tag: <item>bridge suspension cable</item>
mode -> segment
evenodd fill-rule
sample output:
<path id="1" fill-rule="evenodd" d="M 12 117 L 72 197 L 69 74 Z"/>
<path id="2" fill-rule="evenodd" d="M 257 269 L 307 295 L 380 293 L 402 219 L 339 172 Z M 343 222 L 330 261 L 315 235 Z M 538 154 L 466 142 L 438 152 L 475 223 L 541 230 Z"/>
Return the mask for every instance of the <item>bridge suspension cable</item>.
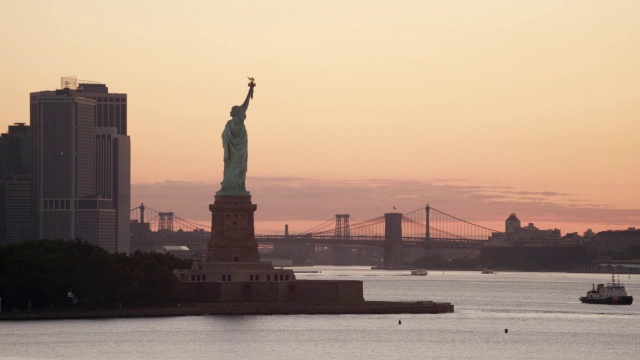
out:
<path id="1" fill-rule="evenodd" d="M 474 224 L 465 220 L 461 219 L 438 210 L 434 208 L 431 208 L 431 210 L 433 210 L 436 212 L 449 217 L 458 221 L 486 230 L 492 232 L 498 232 L 498 230 L 491 229 L 480 225 Z"/>
<path id="2" fill-rule="evenodd" d="M 162 230 L 177 231 L 181 230 L 184 231 L 211 231 L 210 225 L 204 225 L 183 219 L 170 212 L 161 212 L 141 204 L 141 205 L 131 210 L 130 218 L 132 221 L 147 222 L 149 223 L 152 231 L 158 231 Z"/>
<path id="3" fill-rule="evenodd" d="M 479 225 L 470 222 L 448 214 L 427 205 L 425 208 L 420 208 L 409 212 L 403 215 L 403 236 L 410 237 L 420 237 L 429 239 L 458 240 L 486 240 L 495 230 Z"/>
<path id="4" fill-rule="evenodd" d="M 311 233 L 321 233 L 329 230 L 326 229 L 331 226 L 335 221 L 335 220 L 334 216 L 326 221 L 320 224 L 315 226 L 308 230 L 299 233 L 299 235 L 303 235 Z M 335 228 L 331 227 L 331 231 L 335 230 L 333 229 Z"/>

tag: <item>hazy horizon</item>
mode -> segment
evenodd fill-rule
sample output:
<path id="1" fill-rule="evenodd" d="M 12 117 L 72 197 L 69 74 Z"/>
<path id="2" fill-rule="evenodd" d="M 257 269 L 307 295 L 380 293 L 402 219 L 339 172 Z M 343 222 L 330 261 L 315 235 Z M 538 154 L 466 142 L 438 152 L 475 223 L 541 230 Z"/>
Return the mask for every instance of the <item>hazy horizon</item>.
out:
<path id="1" fill-rule="evenodd" d="M 531 222 L 540 229 L 560 229 L 563 234 L 577 232 L 581 235 L 584 231 L 625 230 L 636 225 L 640 210 L 622 210 L 613 208 L 605 204 L 595 204 L 575 194 L 521 191 L 502 184 L 470 185 L 469 181 L 448 179 L 429 181 L 408 181 L 383 179 L 351 180 L 331 180 L 296 178 L 249 177 L 246 181 L 254 202 L 258 207 L 255 216 L 257 233 L 283 233 L 285 224 L 289 225 L 289 233 L 301 233 L 321 223 L 335 218 L 335 214 L 349 213 L 353 222 L 365 221 L 390 212 L 406 213 L 429 206 L 467 221 L 499 231 L 504 231 L 504 223 L 510 213 L 515 212 L 524 227 Z M 131 207 L 136 207 L 143 203 L 149 208 L 162 212 L 174 212 L 175 216 L 207 226 L 212 219 L 207 205 L 214 202 L 214 193 L 221 187 L 218 182 L 166 181 L 154 183 L 132 183 Z M 601 222 L 600 218 L 614 218 L 609 222 Z"/>

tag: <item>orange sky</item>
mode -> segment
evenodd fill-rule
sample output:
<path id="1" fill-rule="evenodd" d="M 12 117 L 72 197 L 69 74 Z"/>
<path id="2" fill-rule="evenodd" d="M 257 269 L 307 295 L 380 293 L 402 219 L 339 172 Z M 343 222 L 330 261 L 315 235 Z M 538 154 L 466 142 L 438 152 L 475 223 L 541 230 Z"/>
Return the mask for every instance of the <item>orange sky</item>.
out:
<path id="1" fill-rule="evenodd" d="M 248 187 L 257 202 L 268 197 L 252 188 L 252 179 L 282 178 L 309 178 L 309 183 L 358 180 L 421 181 L 432 185 L 461 184 L 512 190 L 516 203 L 483 199 L 467 198 L 464 206 L 480 209 L 490 204 L 497 223 L 502 223 L 511 212 L 524 213 L 520 220 L 569 231 L 640 226 L 640 169 L 637 158 L 640 153 L 640 2 L 636 1 L 372 1 L 219 1 L 4 1 L 0 3 L 0 70 L 0 131 L 15 122 L 29 122 L 28 92 L 58 88 L 60 76 L 69 75 L 106 83 L 112 92 L 129 93 L 129 133 L 132 139 L 132 181 L 136 184 L 162 183 L 166 180 L 213 184 L 204 205 L 191 204 L 205 210 L 191 218 L 207 217 L 207 207 L 222 176 L 221 133 L 231 106 L 242 102 L 247 91 L 246 76 L 255 76 L 258 86 L 246 120 L 250 139 Z M 412 211 L 428 202 L 445 212 L 460 205 L 434 193 L 414 194 Z M 540 202 L 566 209 L 599 209 L 599 216 L 583 220 L 540 208 Z M 276 222 L 298 217 L 277 211 L 278 204 L 269 204 L 256 218 Z M 313 208 L 319 206 L 289 188 L 286 194 Z M 396 201 L 391 198 L 374 211 L 381 215 Z M 537 200 L 521 195 L 526 192 L 540 194 Z M 357 206 L 335 212 L 358 212 Z M 479 215 L 468 214 L 479 221 L 490 222 Z M 148 205 L 162 201 L 146 197 Z M 603 226 L 591 226 L 597 218 Z"/>

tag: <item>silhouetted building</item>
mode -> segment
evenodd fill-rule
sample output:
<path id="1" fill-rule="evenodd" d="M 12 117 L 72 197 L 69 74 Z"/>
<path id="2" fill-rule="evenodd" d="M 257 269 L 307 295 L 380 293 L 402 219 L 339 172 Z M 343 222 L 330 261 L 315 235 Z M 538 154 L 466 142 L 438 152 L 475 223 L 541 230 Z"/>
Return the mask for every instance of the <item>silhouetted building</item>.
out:
<path id="1" fill-rule="evenodd" d="M 130 253 L 129 215 L 130 209 L 130 141 L 126 134 L 127 112 L 126 94 L 109 94 L 106 85 L 93 83 L 78 83 L 72 78 L 63 78 L 63 89 L 54 91 L 44 91 L 31 94 L 32 174 L 33 213 L 39 238 L 83 239 L 113 252 Z"/>
<path id="2" fill-rule="evenodd" d="M 29 150 L 29 127 L 23 123 L 18 123 L 10 126 L 8 132 L 0 135 L 0 244 L 28 239 L 32 237 L 29 207 L 30 202 L 29 191 L 29 165 L 30 161 Z"/>
<path id="3" fill-rule="evenodd" d="M 0 134 L 0 177 L 4 179 L 8 178 L 11 179 L 17 175 L 29 175 L 29 165 L 30 161 L 29 152 L 29 126 L 22 123 L 15 123 L 14 125 L 10 125 L 7 133 Z"/>
<path id="4" fill-rule="evenodd" d="M 583 234 L 583 238 L 588 241 L 591 241 L 596 234 L 594 233 L 592 229 L 587 229 Z"/>
<path id="5" fill-rule="evenodd" d="M 631 247 L 640 247 L 640 231 L 634 227 L 631 227 L 626 230 L 611 230 L 599 232 L 593 237 L 592 242 L 593 246 L 599 251 L 597 252 L 610 251 L 622 252 Z"/>
<path id="6" fill-rule="evenodd" d="M 541 230 L 530 223 L 525 227 L 520 227 L 520 222 L 515 213 L 511 213 L 505 222 L 505 233 L 496 232 L 492 233 L 486 245 L 489 246 L 535 246 L 539 247 L 548 246 L 571 246 L 580 244 L 574 239 L 563 239 L 559 229 Z"/>
<path id="7" fill-rule="evenodd" d="M 519 219 L 517 217 L 515 213 L 511 213 L 509 217 L 506 219 L 505 224 L 505 233 L 513 233 L 517 231 L 521 228 L 521 223 Z"/>
<path id="8" fill-rule="evenodd" d="M 96 101 L 95 119 L 96 135 L 96 195 L 101 198 L 113 199 L 113 207 L 116 211 L 116 234 L 117 252 L 130 253 L 130 231 L 129 226 L 130 216 L 130 139 L 127 133 L 127 94 L 121 93 L 109 93 L 109 89 L 105 84 L 80 81 L 76 88 L 76 92 L 80 96 Z M 68 84 L 73 88 L 73 83 Z"/>
<path id="9" fill-rule="evenodd" d="M 130 214 L 130 143 L 129 136 L 118 134 L 115 127 L 109 127 L 107 128 L 96 128 L 96 193 L 98 197 L 112 199 L 113 203 L 113 207 L 116 211 L 116 220 L 117 252 L 130 253 L 130 228 L 129 230 Z"/>

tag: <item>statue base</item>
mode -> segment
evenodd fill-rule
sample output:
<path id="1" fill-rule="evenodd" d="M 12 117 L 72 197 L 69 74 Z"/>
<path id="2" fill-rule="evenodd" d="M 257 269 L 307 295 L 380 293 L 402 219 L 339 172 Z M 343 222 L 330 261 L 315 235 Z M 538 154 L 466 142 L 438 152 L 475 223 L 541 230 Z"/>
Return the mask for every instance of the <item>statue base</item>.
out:
<path id="1" fill-rule="evenodd" d="M 212 234 L 208 245 L 207 262 L 224 262 L 228 263 L 237 262 L 259 262 L 258 246 L 255 239 L 254 226 L 254 213 L 257 209 L 257 205 L 251 203 L 251 196 L 216 195 L 214 204 L 210 204 L 209 208 L 212 214 Z"/>
<path id="2" fill-rule="evenodd" d="M 218 196 L 247 196 L 251 196 L 250 192 L 246 190 L 224 190 L 220 189 L 222 190 L 217 191 L 215 195 Z"/>
<path id="3" fill-rule="evenodd" d="M 210 204 L 209 208 L 212 214 L 212 234 L 208 245 L 206 261 L 195 261 L 190 270 L 174 270 L 175 275 L 183 282 L 197 284 L 212 283 L 283 282 L 288 282 L 297 280 L 292 269 L 275 269 L 270 261 L 260 261 L 257 243 L 254 232 L 254 213 L 258 206 L 251 203 L 251 196 L 216 195 L 214 204 Z M 239 297 L 238 293 L 242 288 L 226 287 L 221 299 L 234 299 Z"/>

